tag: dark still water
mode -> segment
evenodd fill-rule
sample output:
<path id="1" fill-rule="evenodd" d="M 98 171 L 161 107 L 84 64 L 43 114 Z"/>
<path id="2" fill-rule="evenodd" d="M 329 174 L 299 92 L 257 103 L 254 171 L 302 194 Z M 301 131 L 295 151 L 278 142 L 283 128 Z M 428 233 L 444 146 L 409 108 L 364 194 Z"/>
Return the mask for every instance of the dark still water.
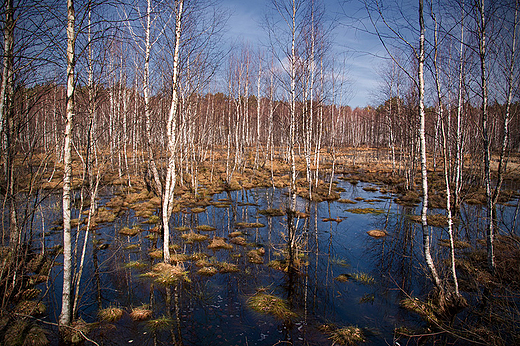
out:
<path id="1" fill-rule="evenodd" d="M 148 218 L 135 216 L 135 210 L 129 209 L 113 222 L 100 224 L 89 244 L 81 283 L 79 317 L 89 323 L 99 322 L 92 326 L 89 337 L 101 345 L 290 345 L 330 345 L 328 330 L 333 327 L 357 326 L 362 329 L 368 345 L 391 345 L 400 340 L 393 334 L 396 327 L 421 325 L 420 319 L 399 306 L 399 301 L 408 295 L 423 296 L 432 287 L 425 274 L 420 244 L 421 238 L 420 225 L 411 220 L 410 215 L 418 214 L 418 207 L 404 207 L 395 203 L 393 195 L 362 189 L 375 186 L 363 183 L 355 185 L 342 181 L 338 185 L 345 189 L 339 201 L 318 203 L 297 199 L 296 236 L 296 270 L 287 270 L 288 217 L 263 215 L 261 211 L 268 209 L 286 210 L 287 201 L 286 190 L 258 189 L 213 195 L 214 204 L 198 210 L 188 208 L 174 215 L 171 221 L 172 256 L 181 260 L 187 275 L 171 285 L 162 285 L 146 275 L 160 259 L 153 259 L 150 253 L 161 244 L 161 238 L 149 230 L 156 225 L 144 223 Z M 257 312 L 247 304 L 253 296 L 260 293 L 270 294 L 285 300 L 292 314 L 287 319 Z M 62 265 L 54 266 L 48 286 L 43 286 L 49 321 L 56 321 L 60 311 Z M 481 221 L 481 207 L 466 207 L 458 229 L 459 235 L 475 244 L 482 235 L 475 230 Z M 124 312 L 122 318 L 113 322 L 100 321 L 99 310 L 108 307 L 121 308 Z M 151 316 L 141 321 L 132 318 L 129 312 L 138 307 L 151 310 Z M 61 243 L 61 231 L 53 231 L 45 239 L 47 247 Z M 502 219 L 510 228 L 514 207 L 503 207 Z M 447 249 L 436 245 L 433 252 L 439 264 L 447 254 Z M 120 229 L 138 226 L 142 229 L 132 236 L 120 235 Z M 208 248 L 214 237 L 222 237 L 225 248 Z M 366 233 L 371 230 L 385 230 L 387 237 L 373 238 Z M 433 238 L 448 238 L 443 228 L 433 228 Z M 208 236 L 205 240 L 192 241 L 187 235 L 192 233 Z M 101 206 L 114 196 L 108 195 L 100 200 Z M 213 230 L 196 229 L 201 225 L 213 226 Z M 82 245 L 84 232 L 77 239 Z M 207 272 L 201 272 L 201 268 L 214 268 Z M 53 216 L 47 216 L 48 225 Z M 54 216 L 60 213 L 54 208 Z"/>

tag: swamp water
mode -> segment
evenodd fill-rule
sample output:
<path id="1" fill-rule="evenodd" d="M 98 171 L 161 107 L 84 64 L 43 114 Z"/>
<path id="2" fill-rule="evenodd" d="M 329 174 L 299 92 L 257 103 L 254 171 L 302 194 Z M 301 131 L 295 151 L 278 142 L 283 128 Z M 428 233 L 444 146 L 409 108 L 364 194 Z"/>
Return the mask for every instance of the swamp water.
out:
<path id="1" fill-rule="evenodd" d="M 88 323 L 97 322 L 99 308 L 116 307 L 124 310 L 122 318 L 114 322 L 99 322 L 91 330 L 89 337 L 101 345 L 267 345 L 282 344 L 305 345 L 328 345 L 333 344 L 323 326 L 332 325 L 338 328 L 352 325 L 362 328 L 367 345 L 391 345 L 395 342 L 394 329 L 401 326 L 416 326 L 422 323 L 418 317 L 399 306 L 399 301 L 409 295 L 421 296 L 427 293 L 431 285 L 425 277 L 420 242 L 422 238 L 420 225 L 409 218 L 419 213 L 418 207 L 404 207 L 395 203 L 394 196 L 371 189 L 374 185 L 363 183 L 355 185 L 341 180 L 337 185 L 346 190 L 341 193 L 341 201 L 315 203 L 297 199 L 297 210 L 309 213 L 293 219 L 296 225 L 297 271 L 286 271 L 282 264 L 287 252 L 287 215 L 271 216 L 260 214 L 262 210 L 273 209 L 285 210 L 288 200 L 285 190 L 260 188 L 247 191 L 235 191 L 214 195 L 212 201 L 217 202 L 194 214 L 189 208 L 172 216 L 171 244 L 176 244 L 173 253 L 188 255 L 190 259 L 183 262 L 188 275 L 173 285 L 164 286 L 144 276 L 158 260 L 151 258 L 150 253 L 162 240 L 149 230 L 155 225 L 142 223 L 148 219 L 136 216 L 131 208 L 111 223 L 101 224 L 94 234 L 94 246 L 89 242 L 81 286 L 79 317 Z M 47 306 L 46 320 L 56 322 L 60 312 L 62 265 L 60 256 L 48 282 L 40 287 L 45 293 L 44 302 Z M 292 313 L 287 319 L 254 311 L 247 303 L 257 292 L 271 294 L 285 300 Z M 482 207 L 464 206 L 459 236 L 466 239 L 465 230 L 478 228 L 484 217 Z M 129 312 L 142 305 L 153 312 L 147 320 L 137 321 L 131 318 Z M 48 247 L 61 243 L 61 232 L 57 230 L 47 234 L 45 241 Z M 189 242 L 180 236 L 192 231 L 208 236 L 207 240 Z M 213 237 L 223 237 L 229 249 L 208 249 Z M 120 229 L 137 225 L 143 230 L 133 236 L 120 235 Z M 514 216 L 515 207 L 503 207 L 505 224 Z M 375 239 L 366 233 L 371 230 L 386 230 L 387 236 Z M 45 215 L 46 225 L 59 218 L 59 209 Z M 232 241 L 231 232 L 241 231 L 245 241 Z M 445 257 L 447 249 L 434 245 L 433 253 Z M 218 272 L 224 262 L 231 264 L 232 272 Z M 216 269 L 208 275 L 199 272 L 202 265 Z M 435 228 L 435 236 L 448 238 L 442 228 Z M 241 223 L 261 223 L 263 227 L 247 228 Z M 199 225 L 211 225 L 215 230 L 196 230 Z M 100 206 L 109 201 L 112 196 L 107 194 L 99 202 Z M 57 343 L 56 332 L 49 338 L 53 344 Z M 482 234 L 470 237 L 474 243 Z M 256 258 L 249 253 L 258 249 Z"/>

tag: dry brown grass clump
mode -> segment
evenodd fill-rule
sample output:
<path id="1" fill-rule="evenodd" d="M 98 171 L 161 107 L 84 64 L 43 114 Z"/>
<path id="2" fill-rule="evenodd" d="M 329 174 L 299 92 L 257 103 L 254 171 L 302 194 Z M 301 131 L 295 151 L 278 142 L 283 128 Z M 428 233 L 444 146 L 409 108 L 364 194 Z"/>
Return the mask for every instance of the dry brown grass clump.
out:
<path id="1" fill-rule="evenodd" d="M 387 235 L 386 231 L 382 230 L 369 230 L 371 231 L 367 231 L 367 234 L 372 237 L 375 238 L 381 238 L 387 236 Z"/>
<path id="2" fill-rule="evenodd" d="M 196 272 L 200 275 L 207 276 L 212 276 L 216 274 L 217 274 L 218 270 L 215 267 L 211 266 L 205 266 L 201 268 Z"/>
<path id="3" fill-rule="evenodd" d="M 149 329 L 153 331 L 155 331 L 171 329 L 172 325 L 174 321 L 167 317 L 163 316 L 161 317 L 153 320 L 149 320 L 146 324 Z"/>
<path id="4" fill-rule="evenodd" d="M 200 207 L 194 207 L 196 208 L 191 208 L 191 213 L 197 214 L 195 213 L 201 213 L 205 211 L 207 209 Z"/>
<path id="5" fill-rule="evenodd" d="M 248 259 L 250 263 L 259 264 L 263 264 L 263 257 L 265 253 L 265 249 L 263 248 L 257 248 L 259 249 L 254 249 L 249 251 L 247 254 Z"/>
<path id="6" fill-rule="evenodd" d="M 341 282 L 345 282 L 349 281 L 349 275 L 345 274 L 341 274 L 335 278 L 335 280 Z"/>
<path id="7" fill-rule="evenodd" d="M 222 262 L 218 263 L 219 272 L 221 273 L 225 273 L 238 272 L 239 270 L 239 268 L 234 264 L 226 262 Z"/>
<path id="8" fill-rule="evenodd" d="M 162 250 L 158 249 L 156 249 L 149 252 L 149 256 L 154 259 L 161 259 L 163 257 L 163 253 Z"/>
<path id="9" fill-rule="evenodd" d="M 288 306 L 287 301 L 283 299 L 270 294 L 262 293 L 257 293 L 249 298 L 247 302 L 248 306 L 252 309 L 260 313 L 266 314 L 270 314 L 280 319 L 288 320 L 297 316 L 295 313 L 290 310 Z"/>
<path id="10" fill-rule="evenodd" d="M 190 230 L 190 228 L 185 226 L 177 226 L 179 227 L 174 227 L 174 228 L 176 231 L 185 232 Z"/>
<path id="11" fill-rule="evenodd" d="M 216 229 L 216 228 L 212 226 L 206 225 L 200 225 L 195 228 L 199 231 L 208 231 L 206 232 L 215 231 Z"/>
<path id="12" fill-rule="evenodd" d="M 211 241 L 211 242 L 208 246 L 209 249 L 226 249 L 228 250 L 233 248 L 234 247 L 230 244 L 226 243 L 225 239 L 221 237 L 214 237 Z"/>
<path id="13" fill-rule="evenodd" d="M 139 307 L 133 308 L 130 314 L 131 319 L 135 321 L 142 321 L 148 319 L 152 316 L 152 310 L 148 309 L 148 306 L 144 305 Z"/>
<path id="14" fill-rule="evenodd" d="M 431 215 L 427 215 L 427 221 L 428 225 L 435 227 L 446 227 L 448 224 L 447 218 L 445 215 L 441 214 L 429 214 Z M 409 218 L 413 221 L 417 223 L 421 223 L 422 222 L 421 217 L 420 215 L 413 215 Z"/>
<path id="15" fill-rule="evenodd" d="M 123 314 L 123 310 L 119 308 L 115 307 L 111 307 L 99 310 L 98 315 L 102 321 L 113 322 L 120 320 Z"/>
<path id="16" fill-rule="evenodd" d="M 279 209 L 275 209 L 269 208 L 271 209 L 259 210 L 258 209 L 258 213 L 262 215 L 269 216 L 281 216 L 285 215 L 285 212 L 283 210 Z"/>
<path id="17" fill-rule="evenodd" d="M 231 238 L 238 237 L 238 236 L 242 236 L 244 233 L 241 231 L 233 231 L 235 232 L 231 232 L 228 236 Z"/>
<path id="18" fill-rule="evenodd" d="M 336 202 L 348 204 L 355 204 L 358 203 L 349 199 L 340 199 Z"/>
<path id="19" fill-rule="evenodd" d="M 204 241 L 208 239 L 208 236 L 192 232 L 190 232 L 188 233 L 182 234 L 181 237 L 183 239 L 187 242 L 189 243 L 198 242 Z"/>
<path id="20" fill-rule="evenodd" d="M 370 214 L 379 215 L 385 213 L 385 210 L 381 209 L 371 208 L 350 208 L 352 209 L 347 209 L 346 211 L 357 214 Z"/>
<path id="21" fill-rule="evenodd" d="M 153 278 L 155 282 L 162 284 L 167 286 L 172 285 L 182 279 L 188 282 L 190 281 L 187 275 L 189 273 L 184 270 L 184 266 L 180 265 L 173 265 L 161 262 L 153 266 L 152 271 L 147 273 L 143 274 L 143 276 Z"/>
<path id="22" fill-rule="evenodd" d="M 119 235 L 120 234 L 124 236 L 134 236 L 138 234 L 139 229 L 135 228 L 131 228 L 125 227 L 119 231 Z"/>
<path id="23" fill-rule="evenodd" d="M 237 237 L 233 237 L 230 241 L 231 243 L 242 246 L 246 246 L 247 244 L 246 240 L 245 238 L 240 236 L 235 236 Z"/>
<path id="24" fill-rule="evenodd" d="M 255 222 L 257 223 L 242 222 L 238 222 L 234 225 L 239 228 L 260 228 L 265 227 L 265 225 L 261 223 Z"/>
<path id="25" fill-rule="evenodd" d="M 340 328 L 334 330 L 330 332 L 330 336 L 329 339 L 332 340 L 332 345 L 356 345 L 359 343 L 365 342 L 365 338 L 361 329 L 357 327 L 353 326 L 348 327 Z"/>
<path id="26" fill-rule="evenodd" d="M 126 268 L 133 268 L 140 269 L 146 267 L 146 264 L 142 262 L 136 261 L 130 261 L 123 266 Z"/>
<path id="27" fill-rule="evenodd" d="M 418 193 L 410 190 L 398 198 L 395 199 L 395 202 L 401 205 L 406 206 L 417 206 L 421 201 L 421 199 Z"/>
<path id="28" fill-rule="evenodd" d="M 30 316 L 39 315 L 45 313 L 46 309 L 45 303 L 31 300 L 24 300 L 17 304 L 14 310 L 15 313 L 17 313 L 25 315 L 32 315 Z"/>
<path id="29" fill-rule="evenodd" d="M 454 248 L 459 249 L 463 249 L 470 248 L 471 246 L 467 241 L 459 240 L 454 240 Z M 440 246 L 445 247 L 450 247 L 450 240 L 448 239 L 440 239 L 438 243 Z"/>
<path id="30" fill-rule="evenodd" d="M 103 207 L 99 207 L 101 208 L 98 208 L 94 217 L 93 220 L 96 224 L 103 223 L 109 223 L 113 222 L 116 218 L 116 214 L 114 212 Z"/>

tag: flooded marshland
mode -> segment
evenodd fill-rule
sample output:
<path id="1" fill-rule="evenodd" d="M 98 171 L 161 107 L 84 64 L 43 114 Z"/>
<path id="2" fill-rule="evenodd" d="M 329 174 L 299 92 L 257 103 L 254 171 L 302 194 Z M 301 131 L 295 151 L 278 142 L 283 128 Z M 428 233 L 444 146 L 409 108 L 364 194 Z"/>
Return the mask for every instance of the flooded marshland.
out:
<path id="1" fill-rule="evenodd" d="M 343 190 L 338 201 L 312 202 L 298 198 L 296 214 L 287 215 L 288 198 L 286 189 L 262 188 L 224 192 L 214 195 L 206 204 L 183 208 L 171 220 L 172 267 L 162 268 L 161 238 L 156 225 L 159 221 L 152 210 L 158 208 L 148 196 L 135 197 L 130 207 L 124 207 L 116 192 L 106 190 L 98 202 L 105 212 L 115 211 L 116 217 L 98 223 L 88 242 L 86 260 L 80 287 L 79 317 L 89 325 L 84 334 L 100 345 L 168 345 L 272 345 L 276 344 L 315 345 L 334 344 L 334 331 L 348 326 L 360 332 L 360 339 L 371 345 L 391 345 L 403 338 L 396 330 L 421 328 L 426 325 L 419 317 L 399 305 L 407 297 L 423 297 L 433 288 L 427 276 L 421 251 L 421 229 L 414 216 L 420 214 L 418 206 L 406 206 L 396 203 L 396 197 L 375 184 L 340 181 L 337 186 Z M 457 237 L 462 243 L 458 254 L 483 247 L 483 206 L 464 205 L 457 223 Z M 43 321 L 56 322 L 61 309 L 62 258 L 59 254 L 48 281 L 38 286 L 44 293 L 43 303 L 48 307 Z M 35 222 L 45 226 L 44 238 L 40 239 L 48 249 L 61 244 L 61 230 L 51 225 L 60 220 L 60 210 L 51 203 Z M 431 232 L 437 240 L 433 251 L 439 264 L 449 256 L 442 240 L 447 238 L 443 222 L 437 222 Z M 510 230 L 514 227 L 516 207 L 512 205 L 500 205 L 500 228 Z M 288 221 L 295 226 L 294 242 L 289 241 Z M 48 336 L 52 343 L 58 342 L 58 331 Z M 81 245 L 86 232 L 80 231 L 76 242 Z M 431 213 L 442 214 L 444 210 L 434 209 Z M 290 250 L 294 255 L 289 266 Z"/>

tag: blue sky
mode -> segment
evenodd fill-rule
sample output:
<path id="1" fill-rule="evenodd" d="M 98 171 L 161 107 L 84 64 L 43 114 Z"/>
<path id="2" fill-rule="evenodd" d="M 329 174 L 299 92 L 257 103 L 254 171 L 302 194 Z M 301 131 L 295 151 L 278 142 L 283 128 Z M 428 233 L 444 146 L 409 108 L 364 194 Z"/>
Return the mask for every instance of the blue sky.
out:
<path id="1" fill-rule="evenodd" d="M 372 95 L 378 84 L 377 67 L 384 62 L 373 55 L 383 55 L 383 49 L 376 37 L 352 28 L 352 20 L 362 20 L 366 15 L 365 11 L 357 1 L 323 0 L 327 17 L 334 20 L 335 28 L 333 34 L 333 51 L 335 56 L 340 57 L 347 54 L 346 67 L 348 77 L 352 84 L 352 93 L 345 102 L 352 107 L 363 107 L 374 102 Z M 266 43 L 267 36 L 262 26 L 267 11 L 272 0 L 222 0 L 220 5 L 230 12 L 226 36 L 228 40 L 240 43 L 245 42 L 255 46 L 260 43 Z M 359 22 L 354 25 L 359 26 Z"/>

